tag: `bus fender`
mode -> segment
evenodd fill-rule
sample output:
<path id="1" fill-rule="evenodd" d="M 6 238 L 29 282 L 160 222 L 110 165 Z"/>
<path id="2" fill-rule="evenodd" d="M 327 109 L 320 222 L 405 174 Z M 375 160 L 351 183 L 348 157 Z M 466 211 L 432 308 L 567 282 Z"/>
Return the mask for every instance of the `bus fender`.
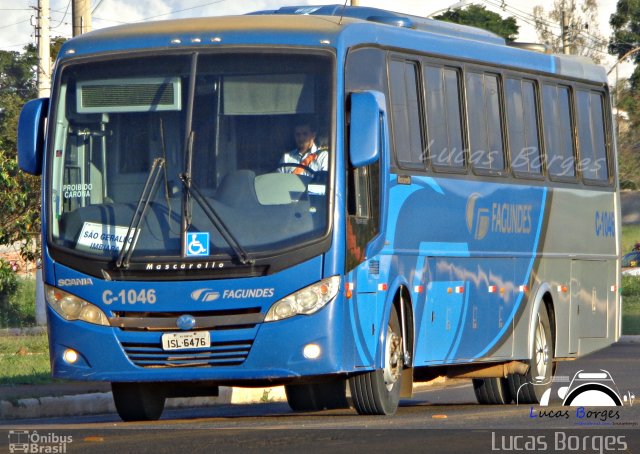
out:
<path id="1" fill-rule="evenodd" d="M 544 295 L 547 293 L 552 294 L 552 288 L 547 282 L 543 282 L 538 288 L 535 295 L 534 301 L 531 312 L 529 313 L 528 334 L 528 348 L 529 356 L 531 356 L 531 352 L 533 351 L 533 347 L 536 325 L 536 318 L 539 310 L 542 304 L 544 304 Z M 528 359 L 531 360 L 534 358 L 529 357 Z M 555 346 L 555 339 L 553 339 L 554 343 Z"/>
<path id="2" fill-rule="evenodd" d="M 386 330 L 381 327 L 386 327 L 389 322 L 390 317 L 394 304 L 397 295 L 401 293 L 403 288 L 407 289 L 410 288 L 408 284 L 404 278 L 398 276 L 393 282 L 389 284 L 385 299 L 382 315 L 382 319 L 380 333 L 377 344 L 376 363 L 375 368 L 383 368 L 384 356 L 383 346 L 385 341 Z M 405 314 L 397 313 L 400 318 L 403 314 L 406 319 L 400 321 L 403 329 L 403 341 L 412 337 L 407 334 L 415 327 L 407 325 L 407 321 L 413 320 L 413 316 L 408 314 L 407 311 L 412 309 L 412 305 L 410 301 L 405 301 Z M 413 355 L 413 345 L 409 346 L 409 352 Z M 405 345 L 405 350 L 408 348 Z"/>

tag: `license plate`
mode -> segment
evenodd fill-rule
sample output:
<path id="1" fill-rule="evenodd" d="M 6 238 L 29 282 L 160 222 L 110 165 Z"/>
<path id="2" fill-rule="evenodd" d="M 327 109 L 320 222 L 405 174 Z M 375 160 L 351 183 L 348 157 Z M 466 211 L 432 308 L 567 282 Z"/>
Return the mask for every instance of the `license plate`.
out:
<path id="1" fill-rule="evenodd" d="M 207 331 L 192 331 L 194 332 L 167 333 L 162 335 L 162 340 L 163 350 L 201 349 L 210 347 L 210 333 Z"/>

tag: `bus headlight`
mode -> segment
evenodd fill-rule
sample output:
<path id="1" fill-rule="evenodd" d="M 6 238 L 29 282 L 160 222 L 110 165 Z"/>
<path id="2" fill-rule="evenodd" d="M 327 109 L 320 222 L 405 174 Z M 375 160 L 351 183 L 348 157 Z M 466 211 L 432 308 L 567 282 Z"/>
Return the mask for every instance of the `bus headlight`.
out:
<path id="1" fill-rule="evenodd" d="M 285 319 L 296 315 L 305 314 L 311 314 L 318 311 L 333 299 L 336 295 L 338 291 L 340 283 L 340 277 L 334 276 L 323 280 L 296 292 L 278 301 L 270 308 L 265 318 L 266 323 L 267 322 Z"/>
<path id="2" fill-rule="evenodd" d="M 46 300 L 53 310 L 66 320 L 70 321 L 81 320 L 89 323 L 106 326 L 110 326 L 108 319 L 104 312 L 96 306 L 76 296 L 54 287 L 45 285 L 45 290 Z"/>

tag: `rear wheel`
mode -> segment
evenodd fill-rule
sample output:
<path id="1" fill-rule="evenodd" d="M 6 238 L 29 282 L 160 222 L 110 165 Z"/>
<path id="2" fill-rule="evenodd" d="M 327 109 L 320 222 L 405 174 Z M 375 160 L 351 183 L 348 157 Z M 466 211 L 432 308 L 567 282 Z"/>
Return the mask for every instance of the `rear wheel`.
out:
<path id="1" fill-rule="evenodd" d="M 473 386 L 476 397 L 479 404 L 498 405 L 503 405 L 511 403 L 512 398 L 507 379 L 501 377 L 495 378 L 491 378 L 473 379 Z"/>
<path id="2" fill-rule="evenodd" d="M 400 394 L 403 363 L 403 343 L 399 321 L 397 313 L 394 309 L 391 314 L 385 338 L 384 349 L 384 368 L 351 377 L 349 381 L 353 405 L 359 414 L 368 415 L 391 415 L 395 413 L 398 406 Z"/>
<path id="3" fill-rule="evenodd" d="M 346 380 L 342 379 L 325 383 L 294 385 L 285 385 L 285 391 L 288 403 L 291 409 L 296 412 L 304 412 L 334 409 L 348 408 L 349 406 L 346 396 Z"/>
<path id="4" fill-rule="evenodd" d="M 553 362 L 553 342 L 549 318 L 545 305 L 541 304 L 540 308 L 537 315 L 529 371 L 525 374 L 513 374 L 508 376 L 508 381 L 511 394 L 516 403 L 529 404 L 536 404 L 540 403 L 545 392 L 550 389 L 555 369 L 555 365 Z"/>
<path id="5" fill-rule="evenodd" d="M 150 383 L 112 383 L 112 392 L 115 405 L 118 414 L 123 421 L 147 421 L 159 419 L 163 411 L 165 403 L 165 393 L 161 385 Z"/>

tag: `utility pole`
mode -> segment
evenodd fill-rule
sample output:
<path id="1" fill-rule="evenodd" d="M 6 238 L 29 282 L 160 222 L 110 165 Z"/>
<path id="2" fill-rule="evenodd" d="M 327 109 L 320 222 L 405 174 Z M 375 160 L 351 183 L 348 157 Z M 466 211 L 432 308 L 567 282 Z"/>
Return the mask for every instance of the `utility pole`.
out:
<path id="1" fill-rule="evenodd" d="M 49 97 L 50 93 L 51 64 L 50 53 L 49 13 L 50 15 L 49 0 L 39 0 L 38 5 L 37 28 L 38 65 L 37 78 L 37 84 L 38 98 Z"/>
<path id="2" fill-rule="evenodd" d="M 562 44 L 563 54 L 571 54 L 571 49 L 569 31 L 569 19 L 564 9 L 564 4 L 561 15 L 561 30 Z"/>
<path id="3" fill-rule="evenodd" d="M 91 13 L 91 0 L 72 0 L 72 36 L 74 37 L 90 31 L 92 30 Z"/>

